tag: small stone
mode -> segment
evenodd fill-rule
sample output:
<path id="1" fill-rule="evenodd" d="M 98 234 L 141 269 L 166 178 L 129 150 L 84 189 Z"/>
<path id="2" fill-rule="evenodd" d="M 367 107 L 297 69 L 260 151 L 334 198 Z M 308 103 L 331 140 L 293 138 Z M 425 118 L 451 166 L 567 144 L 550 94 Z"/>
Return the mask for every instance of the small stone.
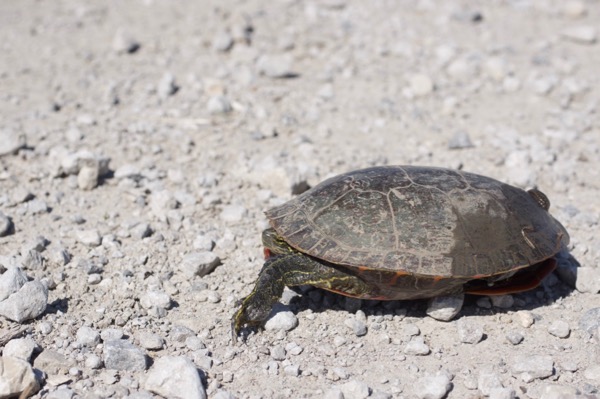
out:
<path id="1" fill-rule="evenodd" d="M 162 291 L 148 291 L 140 296 L 140 304 L 143 308 L 148 309 L 156 308 L 165 309 L 169 309 L 171 306 L 171 300 L 170 296 L 166 293 Z"/>
<path id="2" fill-rule="evenodd" d="M 38 346 L 34 340 L 29 337 L 23 338 L 13 339 L 6 343 L 2 351 L 2 355 L 5 357 L 13 357 L 21 359 L 29 362 L 34 352 Z"/>
<path id="3" fill-rule="evenodd" d="M 103 360 L 106 368 L 116 370 L 139 371 L 144 371 L 147 367 L 147 358 L 144 352 L 136 346 L 125 340 L 113 340 L 104 342 L 103 355 Z"/>
<path id="4" fill-rule="evenodd" d="M 227 52 L 233 47 L 234 43 L 233 37 L 231 35 L 228 31 L 222 30 L 216 34 L 213 38 L 212 43 L 212 48 L 216 51 L 223 52 Z"/>
<path id="5" fill-rule="evenodd" d="M 77 341 L 80 345 L 93 348 L 100 343 L 100 334 L 95 329 L 88 327 L 84 326 L 79 328 L 76 335 L 77 337 Z"/>
<path id="6" fill-rule="evenodd" d="M 206 346 L 202 340 L 197 336 L 191 336 L 187 338 L 186 338 L 185 342 L 186 348 L 187 348 L 193 351 L 201 350 L 206 348 Z"/>
<path id="7" fill-rule="evenodd" d="M 427 315 L 437 320 L 444 321 L 452 320 L 461 310 L 464 302 L 464 294 L 452 296 L 441 296 L 435 297 L 430 300 L 426 311 Z"/>
<path id="8" fill-rule="evenodd" d="M 210 114 L 225 114 L 231 112 L 233 109 L 231 104 L 229 100 L 224 96 L 219 95 L 217 96 L 213 96 L 208 100 L 207 105 L 207 109 Z"/>
<path id="9" fill-rule="evenodd" d="M 556 320 L 548 327 L 548 331 L 550 334 L 560 338 L 566 338 L 569 336 L 570 332 L 570 328 L 567 322 L 566 322 L 562 320 Z"/>
<path id="10" fill-rule="evenodd" d="M 179 88 L 176 83 L 174 75 L 168 72 L 162 75 L 162 77 L 158 84 L 157 89 L 157 93 L 160 98 L 165 99 L 173 95 L 177 92 Z"/>
<path id="11" fill-rule="evenodd" d="M 365 383 L 361 381 L 355 380 L 351 380 L 346 383 L 337 387 L 342 391 L 344 399 L 364 399 L 368 397 L 371 392 L 371 388 Z"/>
<path id="12" fill-rule="evenodd" d="M 516 394 L 513 388 L 507 387 L 508 388 L 500 387 L 495 387 L 490 390 L 489 399 L 514 399 L 516 395 Z"/>
<path id="13" fill-rule="evenodd" d="M 0 237 L 3 237 L 13 233 L 14 231 L 14 226 L 11 218 L 0 211 Z"/>
<path id="14" fill-rule="evenodd" d="M 534 324 L 535 320 L 534 314 L 527 310 L 523 310 L 516 313 L 518 318 L 519 324 L 525 328 L 529 328 L 530 326 Z"/>
<path id="15" fill-rule="evenodd" d="M 281 361 L 285 360 L 286 356 L 286 352 L 284 348 L 283 347 L 278 345 L 272 348 L 271 347 L 270 354 L 271 356 L 274 360 Z"/>
<path id="16" fill-rule="evenodd" d="M 241 221 L 245 217 L 247 213 L 247 209 L 240 205 L 228 205 L 223 207 L 220 216 L 221 220 L 228 223 L 236 223 Z"/>
<path id="17" fill-rule="evenodd" d="M 100 233 L 96 230 L 81 230 L 77 232 L 77 238 L 79 242 L 89 247 L 96 247 L 101 245 L 102 239 Z"/>
<path id="18" fill-rule="evenodd" d="M 421 74 L 417 74 L 410 78 L 410 87 L 413 94 L 418 97 L 425 96 L 429 94 L 434 90 L 434 86 L 433 82 L 429 76 Z"/>
<path id="19" fill-rule="evenodd" d="M 102 367 L 102 360 L 98 355 L 94 354 L 89 354 L 86 359 L 85 362 L 85 367 L 91 369 L 98 369 Z"/>
<path id="20" fill-rule="evenodd" d="M 464 319 L 460 319 L 457 323 L 457 327 L 459 339 L 462 343 L 475 344 L 479 343 L 483 338 L 483 329 L 480 324 L 472 321 Z"/>
<path id="21" fill-rule="evenodd" d="M 40 199 L 36 198 L 35 198 L 30 201 L 26 203 L 28 213 L 32 215 L 37 215 L 41 214 L 48 213 L 49 209 L 49 208 L 48 204 L 44 201 Z"/>
<path id="22" fill-rule="evenodd" d="M 144 385 L 145 389 L 166 398 L 183 399 L 183 398 L 196 399 L 206 399 L 207 395 L 195 365 L 187 358 L 183 356 L 167 356 L 156 359 L 152 367 L 148 372 Z"/>
<path id="23" fill-rule="evenodd" d="M 66 373 L 68 369 L 74 365 L 72 360 L 57 352 L 49 349 L 45 349 L 35 358 L 34 362 L 34 366 L 36 369 L 43 370 L 45 373 L 54 375 Z"/>
<path id="24" fill-rule="evenodd" d="M 3 355 L 0 359 L 0 398 L 24 397 L 23 398 L 32 396 L 39 391 L 40 387 L 30 364 L 24 360 Z"/>
<path id="25" fill-rule="evenodd" d="M 292 68 L 293 60 L 291 54 L 273 54 L 271 55 L 262 55 L 257 61 L 256 66 L 259 73 L 270 78 L 288 78 L 297 76 L 297 73 L 294 72 Z"/>
<path id="26" fill-rule="evenodd" d="M 21 288 L 28 280 L 26 275 L 20 267 L 10 266 L 0 277 L 0 301 L 3 301 L 11 295 L 19 291 Z"/>
<path id="27" fill-rule="evenodd" d="M 98 164 L 94 166 L 83 166 L 80 170 L 78 174 L 77 179 L 79 189 L 87 191 L 92 190 L 97 187 L 98 183 L 99 173 L 99 169 Z"/>
<path id="28" fill-rule="evenodd" d="M 553 384 L 546 384 L 542 387 L 540 399 L 568 399 L 580 397 L 581 392 L 577 388 L 572 386 Z"/>
<path id="29" fill-rule="evenodd" d="M 506 334 L 506 338 L 511 344 L 516 345 L 520 344 L 524 339 L 524 335 L 517 331 L 511 331 Z"/>
<path id="30" fill-rule="evenodd" d="M 468 133 L 464 131 L 459 131 L 448 141 L 448 149 L 461 149 L 474 147 L 471 141 L 470 137 Z"/>
<path id="31" fill-rule="evenodd" d="M 134 37 L 120 29 L 116 33 L 113 39 L 112 46 L 114 51 L 118 53 L 124 53 L 131 54 L 136 52 L 141 46 L 140 42 L 134 38 Z"/>
<path id="32" fill-rule="evenodd" d="M 550 355 L 530 355 L 524 354 L 516 356 L 513 360 L 511 368 L 514 375 L 520 375 L 524 382 L 530 382 L 534 380 L 548 377 L 554 374 L 554 363 Z"/>
<path id="33" fill-rule="evenodd" d="M 564 15 L 570 18 L 575 19 L 581 18 L 587 14 L 587 8 L 583 1 L 576 0 L 574 1 L 568 1 L 564 2 L 562 12 L 563 10 Z"/>
<path id="34" fill-rule="evenodd" d="M 506 62 L 504 59 L 496 57 L 490 57 L 484 64 L 484 68 L 485 70 L 491 78 L 499 82 L 503 81 L 507 74 L 507 67 Z"/>
<path id="35" fill-rule="evenodd" d="M 596 335 L 600 326 L 600 308 L 592 308 L 584 313 L 581 317 L 579 321 L 579 329 L 587 332 L 592 335 Z"/>
<path id="36" fill-rule="evenodd" d="M 186 277 L 191 278 L 195 276 L 203 277 L 213 271 L 221 262 L 220 258 L 214 253 L 206 251 L 207 252 L 194 252 L 186 254 L 178 267 Z"/>
<path id="37" fill-rule="evenodd" d="M 405 346 L 404 353 L 410 355 L 427 355 L 431 352 L 429 348 L 424 342 L 423 337 L 415 337 Z"/>
<path id="38" fill-rule="evenodd" d="M 34 280 L 26 283 L 15 293 L 11 295 L 0 303 L 0 315 L 10 320 L 20 323 L 26 320 L 34 319 L 44 313 L 48 300 L 48 288 L 38 280 Z"/>
<path id="39" fill-rule="evenodd" d="M 100 334 L 102 341 L 119 340 L 123 338 L 124 334 L 123 330 L 116 328 L 104 328 L 100 333 Z"/>
<path id="40" fill-rule="evenodd" d="M 288 310 L 289 308 L 284 305 L 276 304 L 273 309 L 271 313 L 272 316 L 266 321 L 265 325 L 265 329 L 269 331 L 289 331 L 295 328 L 298 324 L 298 320 L 294 313 Z"/>
<path id="41" fill-rule="evenodd" d="M 326 391 L 323 397 L 323 399 L 345 399 L 344 393 L 337 387 L 332 387 Z"/>
<path id="42" fill-rule="evenodd" d="M 511 308 L 514 304 L 514 299 L 512 295 L 506 294 L 508 295 L 496 295 L 490 296 L 491 301 L 493 306 L 496 307 L 500 308 L 505 309 Z"/>
<path id="43" fill-rule="evenodd" d="M 21 134 L 9 129 L 0 129 L 0 157 L 16 154 L 22 148 L 26 147 L 26 142 L 25 135 Z"/>
<path id="44" fill-rule="evenodd" d="M 153 231 L 151 227 L 148 223 L 137 223 L 136 225 L 129 229 L 132 238 L 139 240 L 143 239 L 152 235 Z"/>
<path id="45" fill-rule="evenodd" d="M 363 336 L 367 334 L 367 327 L 365 323 L 359 320 L 355 319 L 348 319 L 346 320 L 345 321 L 345 325 L 353 330 L 356 336 Z"/>
<path id="46" fill-rule="evenodd" d="M 295 377 L 299 376 L 300 372 L 299 366 L 297 365 L 289 365 L 284 367 L 284 373 L 287 375 Z"/>
<path id="47" fill-rule="evenodd" d="M 580 44 L 594 44 L 597 40 L 597 33 L 596 29 L 592 26 L 577 26 L 562 30 L 561 35 L 564 39 Z"/>
<path id="48" fill-rule="evenodd" d="M 451 382 L 448 376 L 442 373 L 434 376 L 428 375 L 421 378 L 415 383 L 414 392 L 417 397 L 421 399 L 443 399 L 450 390 L 452 386 Z"/>
<path id="49" fill-rule="evenodd" d="M 576 289 L 580 292 L 587 293 L 596 294 L 600 292 L 600 268 L 585 266 L 579 266 L 577 270 Z"/>

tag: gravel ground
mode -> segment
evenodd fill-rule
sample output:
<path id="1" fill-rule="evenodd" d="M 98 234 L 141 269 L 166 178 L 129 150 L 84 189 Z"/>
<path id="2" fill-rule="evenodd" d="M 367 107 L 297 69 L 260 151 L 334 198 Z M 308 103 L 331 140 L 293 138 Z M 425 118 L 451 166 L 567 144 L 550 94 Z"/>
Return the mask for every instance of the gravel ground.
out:
<path id="1" fill-rule="evenodd" d="M 42 398 L 164 397 L 173 398 L 287 398 L 294 397 L 357 398 L 597 398 L 600 381 L 600 239 L 597 234 L 600 213 L 599 28 L 599 1 L 365 1 L 351 0 L 170 2 L 165 0 L 103 1 L 0 1 L 0 316 L 0 395 L 23 392 Z M 461 312 L 448 323 L 427 316 L 427 301 L 378 302 L 350 299 L 308 287 L 286 292 L 264 330 L 249 335 L 245 343 L 231 340 L 231 318 L 239 300 L 249 293 L 263 262 L 260 234 L 267 225 L 263 212 L 333 175 L 366 166 L 389 164 L 433 165 L 480 173 L 523 188 L 540 187 L 552 201 L 551 212 L 571 233 L 570 251 L 559 254 L 559 269 L 535 291 L 495 298 L 467 297 Z"/>

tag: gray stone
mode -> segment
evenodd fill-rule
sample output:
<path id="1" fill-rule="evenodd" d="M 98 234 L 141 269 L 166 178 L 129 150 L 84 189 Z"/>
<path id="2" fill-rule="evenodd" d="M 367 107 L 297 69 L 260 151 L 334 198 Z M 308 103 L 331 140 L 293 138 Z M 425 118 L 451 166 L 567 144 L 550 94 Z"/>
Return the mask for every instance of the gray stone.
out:
<path id="1" fill-rule="evenodd" d="M 115 370 L 142 371 L 146 370 L 147 366 L 147 358 L 144 352 L 136 346 L 125 340 L 113 340 L 104 342 L 103 355 L 103 360 L 106 368 Z"/>
<path id="2" fill-rule="evenodd" d="M 437 320 L 444 321 L 452 320 L 461 310 L 464 302 L 464 294 L 452 296 L 440 296 L 430 299 L 427 310 L 426 311 L 427 315 Z"/>
<path id="3" fill-rule="evenodd" d="M 26 138 L 24 134 L 17 133 L 13 130 L 9 129 L 0 129 L 0 157 L 16 154 L 18 151 L 26 146 Z"/>
<path id="4" fill-rule="evenodd" d="M 100 336 L 102 340 L 102 341 L 119 340 L 123 338 L 124 334 L 123 330 L 116 328 L 105 328 L 100 332 Z"/>
<path id="5" fill-rule="evenodd" d="M 35 358 L 34 363 L 34 367 L 45 372 L 45 373 L 54 375 L 66 373 L 70 367 L 74 365 L 73 360 L 67 358 L 63 355 L 53 350 L 45 349 Z"/>
<path id="6" fill-rule="evenodd" d="M 27 207 L 27 212 L 32 215 L 37 215 L 46 213 L 49 211 L 49 207 L 47 203 L 40 199 L 36 198 L 26 203 Z"/>
<path id="7" fill-rule="evenodd" d="M 176 357 L 166 356 L 157 359 L 150 370 L 148 371 L 144 385 L 144 388 L 166 398 L 181 399 L 206 399 L 207 396 L 196 366 L 187 358 L 182 356 Z"/>
<path id="8" fill-rule="evenodd" d="M 30 337 L 26 337 L 24 338 L 12 339 L 5 345 L 2 351 L 2 355 L 6 357 L 13 357 L 21 359 L 29 362 L 32 355 L 38 346 L 34 340 Z"/>
<path id="9" fill-rule="evenodd" d="M 511 344 L 516 345 L 520 344 L 524 339 L 524 335 L 517 331 L 510 331 L 506 334 L 506 338 Z"/>
<path id="10" fill-rule="evenodd" d="M 39 391 L 40 387 L 30 364 L 26 360 L 5 356 L 0 357 L 0 398 L 24 397 L 23 398 L 32 396 Z"/>
<path id="11" fill-rule="evenodd" d="M 479 374 L 477 382 L 477 387 L 484 395 L 489 396 L 492 390 L 496 388 L 502 388 L 502 383 L 499 375 L 492 370 L 488 369 L 483 369 Z"/>
<path id="12" fill-rule="evenodd" d="M 98 164 L 94 165 L 86 165 L 81 168 L 77 176 L 77 181 L 79 189 L 86 191 L 92 190 L 97 187 L 100 172 Z"/>
<path id="13" fill-rule="evenodd" d="M 14 226 L 11 218 L 0 211 L 0 237 L 3 237 L 8 235 L 14 232 Z"/>
<path id="14" fill-rule="evenodd" d="M 294 313 L 290 311 L 288 307 L 284 305 L 276 304 L 271 312 L 271 317 L 266 321 L 265 325 L 265 329 L 269 331 L 289 331 L 295 328 L 298 324 L 298 320 Z"/>
<path id="15" fill-rule="evenodd" d="M 289 365 L 284 367 L 284 372 L 287 376 L 288 375 L 295 377 L 299 376 L 300 372 L 300 369 L 298 365 Z"/>
<path id="16" fill-rule="evenodd" d="M 225 52 L 230 50 L 234 46 L 234 42 L 233 38 L 229 32 L 225 30 L 221 30 L 213 37 L 212 44 L 212 48 L 217 51 L 221 52 Z"/>
<path id="17" fill-rule="evenodd" d="M 588 44 L 588 45 L 596 43 L 597 39 L 597 32 L 595 27 L 583 25 L 579 26 L 571 27 L 566 29 L 561 32 L 561 36 L 565 39 L 579 44 Z"/>
<path id="18" fill-rule="evenodd" d="M 569 399 L 578 397 L 581 393 L 576 387 L 572 386 L 553 384 L 545 384 L 541 390 L 541 394 L 540 399 Z"/>
<path id="19" fill-rule="evenodd" d="M 512 295 L 492 295 L 494 296 L 490 296 L 491 301 L 494 307 L 505 309 L 511 308 L 514 304 L 514 299 Z"/>
<path id="20" fill-rule="evenodd" d="M 596 334 L 600 325 L 600 307 L 598 308 L 593 308 L 587 311 L 583 314 L 579 320 L 579 329 L 587 332 L 592 335 Z"/>
<path id="21" fill-rule="evenodd" d="M 364 399 L 368 397 L 371 392 L 371 388 L 365 383 L 361 381 L 355 380 L 351 380 L 346 383 L 338 386 L 338 388 L 342 391 L 344 399 Z"/>
<path id="22" fill-rule="evenodd" d="M 14 293 L 0 303 L 0 315 L 10 320 L 20 323 L 26 320 L 34 319 L 42 314 L 46 308 L 48 300 L 48 291 L 45 285 L 38 280 L 34 280 L 26 283 L 20 288 L 18 292 Z"/>
<path id="23" fill-rule="evenodd" d="M 168 310 L 171 306 L 171 300 L 170 296 L 166 293 L 162 291 L 158 291 L 150 290 L 141 295 L 140 300 L 140 304 L 143 308 L 148 309 L 157 308 Z"/>
<path id="24" fill-rule="evenodd" d="M 27 277 L 21 268 L 14 266 L 10 266 L 0 277 L 0 301 L 3 301 L 11 295 L 19 291 L 23 285 L 27 282 Z"/>
<path id="25" fill-rule="evenodd" d="M 102 239 L 100 233 L 96 230 L 81 230 L 77 232 L 77 238 L 79 242 L 88 247 L 96 247 L 101 245 Z"/>
<path id="26" fill-rule="evenodd" d="M 556 320 L 548 327 L 548 331 L 550 334 L 560 338 L 566 338 L 569 336 L 570 332 L 570 328 L 568 323 L 562 320 Z"/>
<path id="27" fill-rule="evenodd" d="M 507 387 L 508 388 L 500 387 L 495 387 L 490 390 L 490 392 L 489 399 L 513 399 L 517 396 L 513 388 Z"/>
<path id="28" fill-rule="evenodd" d="M 448 145 L 448 149 L 457 149 L 470 148 L 474 146 L 472 142 L 468 133 L 464 131 L 459 131 L 449 140 Z"/>
<path id="29" fill-rule="evenodd" d="M 541 379 L 553 375 L 554 371 L 554 363 L 551 356 L 547 355 L 522 354 L 514 357 L 512 362 L 511 369 L 514 375 L 520 375 L 523 381 L 530 382 L 536 379 Z"/>
<path id="30" fill-rule="evenodd" d="M 207 103 L 207 109 L 210 114 L 223 114 L 231 112 L 233 109 L 231 104 L 227 97 L 220 95 L 210 97 Z"/>
<path id="31" fill-rule="evenodd" d="M 582 266 L 577 268 L 576 273 L 577 273 L 577 277 L 575 282 L 575 286 L 578 291 L 585 293 L 589 293 L 596 294 L 600 292 L 600 268 L 586 266 Z"/>
<path id="32" fill-rule="evenodd" d="M 259 73 L 271 78 L 286 78 L 293 77 L 297 75 L 293 70 L 292 66 L 293 62 L 293 57 L 289 54 L 273 54 L 269 55 L 262 55 L 257 61 L 256 66 Z"/>
<path id="33" fill-rule="evenodd" d="M 429 347 L 425 343 L 423 337 L 413 337 L 404 348 L 404 353 L 410 355 L 429 355 L 430 351 Z"/>
<path id="34" fill-rule="evenodd" d="M 79 328 L 76 335 L 77 339 L 77 343 L 83 346 L 92 348 L 100 343 L 100 333 L 91 327 L 84 326 Z"/>
<path id="35" fill-rule="evenodd" d="M 185 255 L 179 266 L 180 269 L 186 277 L 191 278 L 195 276 L 204 276 L 213 271 L 221 262 L 220 258 L 212 252 L 193 252 Z"/>
<path id="36" fill-rule="evenodd" d="M 278 345 L 271 348 L 270 353 L 271 356 L 274 360 L 281 361 L 285 360 L 286 356 L 286 352 L 284 347 Z"/>
<path id="37" fill-rule="evenodd" d="M 451 382 L 448 376 L 442 373 L 434 376 L 432 375 L 427 375 L 421 378 L 415 383 L 414 392 L 417 397 L 421 399 L 443 399 L 450 390 L 452 386 Z"/>
<path id="38" fill-rule="evenodd" d="M 471 320 L 465 319 L 459 319 L 456 324 L 458 332 L 459 339 L 462 343 L 475 344 L 479 343 L 483 338 L 483 330 L 482 326 L 478 323 Z"/>
<path id="39" fill-rule="evenodd" d="M 352 329 L 356 336 L 362 336 L 366 335 L 368 330 L 366 325 L 363 321 L 353 318 L 349 319 L 348 319 L 344 322 L 346 326 Z"/>
<path id="40" fill-rule="evenodd" d="M 164 339 L 160 336 L 156 334 L 150 332 L 144 331 L 140 331 L 136 336 L 140 344 L 144 349 L 151 350 L 159 350 L 163 348 L 165 343 Z"/>
<path id="41" fill-rule="evenodd" d="M 101 368 L 103 364 L 102 360 L 99 355 L 94 354 L 90 354 L 86 357 L 85 362 L 85 367 L 91 369 L 97 369 Z"/>
<path id="42" fill-rule="evenodd" d="M 47 396 L 45 396 L 45 399 L 71 399 L 75 396 L 75 392 L 71 389 L 65 386 L 60 386 L 59 388 L 54 391 L 50 392 L 49 392 Z"/>
<path id="43" fill-rule="evenodd" d="M 164 73 L 157 86 L 157 93 L 159 97 L 165 99 L 173 95 L 177 92 L 179 88 L 176 83 L 174 75 L 168 72 Z"/>

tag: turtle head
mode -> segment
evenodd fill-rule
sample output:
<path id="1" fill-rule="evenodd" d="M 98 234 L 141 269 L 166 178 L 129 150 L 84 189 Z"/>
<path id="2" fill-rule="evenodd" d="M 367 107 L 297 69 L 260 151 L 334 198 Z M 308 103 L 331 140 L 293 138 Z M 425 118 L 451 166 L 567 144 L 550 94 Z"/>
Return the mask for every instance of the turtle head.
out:
<path id="1" fill-rule="evenodd" d="M 274 255 L 282 255 L 292 253 L 297 251 L 290 246 L 273 228 L 269 228 L 264 230 L 262 234 L 262 240 L 266 259 Z"/>

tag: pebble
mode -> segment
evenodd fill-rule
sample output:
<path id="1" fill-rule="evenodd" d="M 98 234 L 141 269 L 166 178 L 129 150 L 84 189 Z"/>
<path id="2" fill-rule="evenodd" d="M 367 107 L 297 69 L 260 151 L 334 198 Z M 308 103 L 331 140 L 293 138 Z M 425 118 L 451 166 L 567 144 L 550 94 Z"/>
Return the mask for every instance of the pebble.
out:
<path id="1" fill-rule="evenodd" d="M 285 54 L 269 54 L 260 56 L 256 63 L 256 67 L 259 73 L 270 78 L 288 78 L 298 76 L 293 70 L 293 59 L 291 54 Z"/>
<path id="2" fill-rule="evenodd" d="M 192 252 L 185 255 L 179 266 L 179 268 L 186 277 L 191 278 L 198 276 L 202 277 L 212 272 L 221 262 L 220 258 L 212 252 L 205 251 L 203 252 Z"/>
<path id="3" fill-rule="evenodd" d="M 597 382 L 600 382 L 600 364 L 593 364 L 585 370 L 583 374 L 585 378 L 589 380 L 593 380 Z"/>
<path id="4" fill-rule="evenodd" d="M 223 114 L 231 112 L 233 109 L 231 104 L 229 100 L 224 96 L 219 95 L 210 97 L 207 103 L 207 111 L 211 114 Z"/>
<path id="5" fill-rule="evenodd" d="M 413 337 L 404 348 L 404 353 L 410 355 L 427 355 L 430 353 L 430 349 L 424 342 L 423 337 Z"/>
<path id="6" fill-rule="evenodd" d="M 328 390 L 327 390 L 323 396 L 323 399 L 345 399 L 344 393 L 337 387 L 333 387 Z"/>
<path id="7" fill-rule="evenodd" d="M 296 316 L 292 311 L 286 309 L 290 309 L 284 305 L 276 304 L 274 307 L 270 317 L 265 324 L 265 329 L 269 331 L 289 331 L 293 329 L 298 326 L 298 320 Z"/>
<path id="8" fill-rule="evenodd" d="M 570 328 L 568 323 L 562 320 L 555 320 L 548 328 L 548 332 L 552 335 L 561 338 L 567 338 L 570 334 Z"/>
<path id="9" fill-rule="evenodd" d="M 524 339 L 524 335 L 517 331 L 511 331 L 506 334 L 506 338 L 511 344 L 516 345 L 520 344 Z"/>
<path id="10" fill-rule="evenodd" d="M 25 360 L 13 357 L 3 356 L 0 359 L 0 385 L 0 397 L 4 398 L 17 397 L 29 397 L 38 392 L 40 387 L 30 364 Z M 21 395 L 23 392 L 27 392 L 27 394 Z"/>
<path id="11" fill-rule="evenodd" d="M 0 237 L 3 237 L 8 235 L 14 232 L 14 226 L 11 218 L 2 212 L 0 210 Z"/>
<path id="12" fill-rule="evenodd" d="M 592 308 L 587 311 L 583 314 L 579 320 L 579 329 L 587 332 L 592 335 L 596 335 L 600 326 L 600 308 Z"/>
<path id="13" fill-rule="evenodd" d="M 53 375 L 63 374 L 67 372 L 68 369 L 74 365 L 72 359 L 66 357 L 62 354 L 50 349 L 44 349 L 35 359 L 33 364 L 36 369 L 43 370 L 45 373 Z"/>
<path id="14" fill-rule="evenodd" d="M 81 230 L 77 232 L 77 238 L 79 242 L 88 247 L 96 247 L 101 246 L 102 238 L 98 230 Z"/>
<path id="15" fill-rule="evenodd" d="M 435 297 L 429 300 L 428 307 L 426 311 L 427 315 L 437 320 L 444 321 L 450 321 L 459 313 L 462 308 L 464 301 L 464 294 L 452 296 L 441 296 Z"/>
<path id="16" fill-rule="evenodd" d="M 483 369 L 479 374 L 477 382 L 477 388 L 484 396 L 489 396 L 492 390 L 496 388 L 502 388 L 502 384 L 500 376 L 492 370 L 488 369 Z"/>
<path id="17" fill-rule="evenodd" d="M 516 397 L 516 393 L 514 389 L 509 387 L 495 387 L 490 390 L 489 399 L 513 399 Z"/>
<path id="18" fill-rule="evenodd" d="M 163 291 L 159 291 L 149 290 L 140 296 L 140 304 L 143 308 L 148 309 L 156 308 L 163 309 L 170 309 L 172 301 L 169 295 Z"/>
<path id="19" fill-rule="evenodd" d="M 136 346 L 125 340 L 112 340 L 104 342 L 103 353 L 103 360 L 106 368 L 114 370 L 143 371 L 147 369 L 147 358 L 144 352 Z"/>
<path id="20" fill-rule="evenodd" d="M 128 33 L 120 29 L 116 33 L 113 39 L 112 43 L 112 47 L 114 51 L 118 53 L 122 53 L 131 54 L 136 52 L 141 46 L 140 42 Z"/>
<path id="21" fill-rule="evenodd" d="M 177 92 L 179 88 L 176 83 L 174 75 L 166 71 L 161 78 L 157 86 L 157 93 L 160 98 L 165 99 L 173 95 Z"/>
<path id="22" fill-rule="evenodd" d="M 414 392 L 417 397 L 421 399 L 441 399 L 445 397 L 450 390 L 452 386 L 450 379 L 446 374 L 442 373 L 434 376 L 432 375 L 427 375 L 418 379 L 414 386 Z"/>
<path id="23" fill-rule="evenodd" d="M 281 361 L 285 360 L 286 356 L 286 352 L 283 346 L 278 345 L 271 348 L 270 353 L 271 356 L 274 360 Z"/>
<path id="24" fill-rule="evenodd" d="M 554 374 L 554 363 L 552 357 L 548 355 L 522 354 L 514 357 L 512 361 L 511 370 L 514 375 L 520 375 L 522 380 L 525 382 L 530 382 L 535 379 L 548 377 Z"/>
<path id="25" fill-rule="evenodd" d="M 514 299 L 512 295 L 494 295 L 489 297 L 491 301 L 493 306 L 496 307 L 504 309 L 508 309 L 514 306 Z"/>
<path id="26" fill-rule="evenodd" d="M 93 369 L 98 369 L 102 367 L 103 363 L 102 364 L 102 360 L 99 355 L 93 354 L 89 354 L 86 358 L 84 363 L 86 368 Z"/>
<path id="27" fill-rule="evenodd" d="M 572 386 L 553 384 L 545 384 L 542 388 L 540 394 L 540 399 L 566 399 L 577 398 L 581 393 L 576 387 Z"/>
<path id="28" fill-rule="evenodd" d="M 351 318 L 353 319 L 347 319 L 344 323 L 345 325 L 353 330 L 356 336 L 363 336 L 367 334 L 367 327 L 365 323 L 355 318 Z"/>
<path id="29" fill-rule="evenodd" d="M 91 327 L 84 326 L 80 327 L 76 335 L 78 345 L 79 344 L 86 347 L 94 347 L 100 343 L 100 333 Z"/>
<path id="30" fill-rule="evenodd" d="M 410 88 L 412 92 L 415 96 L 420 97 L 425 96 L 431 93 L 434 89 L 434 84 L 430 77 L 426 75 L 420 74 L 416 74 L 410 78 L 409 82 L 410 84 Z"/>
<path id="31" fill-rule="evenodd" d="M 92 190 L 97 187 L 100 171 L 98 165 L 86 165 L 81 168 L 77 176 L 77 181 L 79 189 L 86 191 Z"/>
<path id="32" fill-rule="evenodd" d="M 600 292 L 600 268 L 585 266 L 581 266 L 577 268 L 577 276 L 575 284 L 576 289 L 580 292 L 587 293 L 596 294 Z"/>
<path id="33" fill-rule="evenodd" d="M 7 298 L 0 302 L 0 315 L 10 320 L 20 323 L 24 321 L 34 319 L 44 313 L 48 302 L 48 289 L 43 283 L 38 280 L 34 280 L 26 283 L 20 288 L 18 292 L 14 293 Z"/>
<path id="34" fill-rule="evenodd" d="M 21 288 L 28 280 L 26 275 L 20 267 L 10 266 L 0 277 L 0 301 L 2 301 L 9 297 L 12 294 L 18 292 Z"/>
<path id="35" fill-rule="evenodd" d="M 23 338 L 13 339 L 6 343 L 2 351 L 2 355 L 6 357 L 13 357 L 21 359 L 29 362 L 33 354 L 37 347 L 36 342 L 30 337 Z"/>
<path id="36" fill-rule="evenodd" d="M 581 26 L 577 26 L 565 29 L 561 32 L 561 36 L 565 39 L 579 44 L 588 44 L 588 45 L 596 43 L 597 39 L 597 32 L 594 26 Z"/>
<path id="37" fill-rule="evenodd" d="M 26 139 L 24 134 L 19 134 L 9 129 L 0 129 L 0 157 L 10 155 L 16 154 L 18 151 L 26 146 Z"/>
<path id="38" fill-rule="evenodd" d="M 346 383 L 338 386 L 343 394 L 343 399 L 364 399 L 368 397 L 371 392 L 371 388 L 365 383 L 361 381 L 355 380 L 351 380 Z"/>
<path id="39" fill-rule="evenodd" d="M 156 359 L 153 365 L 148 372 L 145 381 L 143 385 L 145 389 L 166 398 L 183 399 L 206 399 L 207 395 L 199 374 L 193 362 L 184 356 L 167 356 Z"/>
<path id="40" fill-rule="evenodd" d="M 227 52 L 232 48 L 234 44 L 234 40 L 232 36 L 229 32 L 225 30 L 221 30 L 214 36 L 212 42 L 212 46 L 213 50 L 221 52 Z"/>
<path id="41" fill-rule="evenodd" d="M 300 370 L 298 365 L 289 365 L 284 367 L 284 373 L 291 376 L 296 377 L 300 375 Z"/>
<path id="42" fill-rule="evenodd" d="M 36 198 L 35 198 L 25 204 L 27 204 L 27 210 L 29 214 L 33 215 L 37 215 L 47 213 L 50 209 L 46 201 Z"/>
<path id="43" fill-rule="evenodd" d="M 523 310 L 516 313 L 518 318 L 519 323 L 522 327 L 527 328 L 531 327 L 534 323 L 535 322 L 535 318 L 532 312 L 525 310 Z"/>
<path id="44" fill-rule="evenodd" d="M 459 339 L 461 343 L 475 344 L 479 343 L 483 339 L 483 335 L 484 335 L 482 326 L 477 322 L 465 319 L 459 319 L 456 324 L 458 332 Z"/>
<path id="45" fill-rule="evenodd" d="M 464 131 L 459 131 L 449 140 L 448 145 L 448 149 L 461 149 L 474 147 L 471 141 L 470 137 L 468 133 Z"/>
<path id="46" fill-rule="evenodd" d="M 239 222 L 246 217 L 247 213 L 247 209 L 240 205 L 227 205 L 223 207 L 220 216 L 221 220 L 227 223 L 235 223 Z"/>
<path id="47" fill-rule="evenodd" d="M 115 340 L 119 340 L 123 338 L 124 336 L 124 331 L 118 328 L 105 328 L 100 332 L 100 336 L 103 342 L 104 341 Z"/>

